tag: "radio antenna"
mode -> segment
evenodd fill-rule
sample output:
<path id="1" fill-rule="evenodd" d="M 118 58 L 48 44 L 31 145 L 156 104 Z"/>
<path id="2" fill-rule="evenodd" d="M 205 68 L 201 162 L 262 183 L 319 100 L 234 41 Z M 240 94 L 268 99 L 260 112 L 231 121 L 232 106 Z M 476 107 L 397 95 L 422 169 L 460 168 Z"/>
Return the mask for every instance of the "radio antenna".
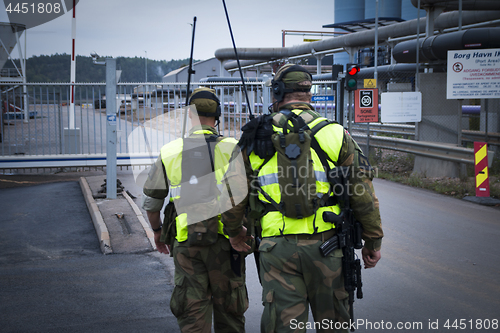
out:
<path id="1" fill-rule="evenodd" d="M 246 88 L 244 79 L 239 59 L 234 39 L 232 30 L 228 13 L 226 5 L 225 0 L 222 0 L 227 20 L 234 51 L 235 53 L 237 63 L 240 74 L 243 89 L 245 94 L 247 105 L 247 107 L 249 111 L 249 116 L 250 120 L 254 119 L 254 114 L 253 116 L 248 95 Z"/>
<path id="2" fill-rule="evenodd" d="M 190 94 L 190 88 L 191 74 L 195 74 L 195 72 L 192 68 L 193 57 L 194 43 L 195 34 L 196 22 L 197 19 L 196 16 L 193 18 L 192 31 L 192 38 L 190 54 L 190 58 L 188 70 L 187 80 L 186 95 L 185 110 L 184 114 L 183 125 L 181 133 L 181 134 L 182 139 L 185 135 L 187 121 L 188 105 Z"/>

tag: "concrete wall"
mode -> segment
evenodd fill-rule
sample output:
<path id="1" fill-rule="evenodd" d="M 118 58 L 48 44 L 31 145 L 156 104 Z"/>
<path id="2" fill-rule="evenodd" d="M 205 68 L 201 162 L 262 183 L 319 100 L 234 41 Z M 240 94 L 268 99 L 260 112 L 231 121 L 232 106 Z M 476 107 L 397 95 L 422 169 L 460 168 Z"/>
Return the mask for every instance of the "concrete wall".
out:
<path id="1" fill-rule="evenodd" d="M 500 132 L 500 99 L 482 99 L 481 102 L 481 111 L 480 118 L 481 116 L 480 127 L 481 132 L 486 130 L 486 114 L 488 118 L 487 121 L 488 129 L 487 127 L 488 132 L 496 132 L 496 133 Z"/>
<path id="2" fill-rule="evenodd" d="M 482 99 L 481 102 L 480 127 L 480 131 L 486 131 L 486 123 L 488 133 L 500 133 L 500 99 Z M 495 145 L 489 145 L 488 149 L 497 152 L 495 153 L 500 153 L 500 147 Z"/>
<path id="3" fill-rule="evenodd" d="M 429 141 L 450 143 L 454 144 L 458 143 L 458 135 L 457 131 L 459 118 L 458 119 L 459 103 L 457 100 L 446 100 L 446 91 L 447 73 L 424 73 L 420 75 L 420 90 L 422 93 L 422 121 L 418 126 L 418 137 L 420 141 Z"/>
<path id="4" fill-rule="evenodd" d="M 447 143 L 456 145 L 458 142 L 458 127 L 462 119 L 458 116 L 459 104 L 458 100 L 446 100 L 446 87 L 447 73 L 425 73 L 420 75 L 420 90 L 422 93 L 422 120 L 418 125 L 418 135 L 419 141 L 426 141 Z M 419 156 L 415 157 L 414 173 L 418 173 L 427 177 L 459 177 L 463 168 L 457 163 L 451 162 Z"/>

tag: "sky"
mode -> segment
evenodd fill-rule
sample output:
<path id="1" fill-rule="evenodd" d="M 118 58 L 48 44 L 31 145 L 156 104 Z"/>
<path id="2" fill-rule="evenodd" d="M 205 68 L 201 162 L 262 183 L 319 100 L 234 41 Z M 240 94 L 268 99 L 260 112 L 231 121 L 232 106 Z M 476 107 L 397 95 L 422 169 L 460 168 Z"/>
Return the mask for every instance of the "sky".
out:
<path id="1" fill-rule="evenodd" d="M 222 48 L 233 48 L 222 0 L 80 0 L 76 7 L 76 54 L 87 56 L 94 52 L 102 56 L 121 57 L 145 57 L 156 60 L 186 59 L 190 56 L 193 16 L 197 17 L 193 58 L 203 60 L 213 57 L 216 50 Z M 334 0 L 255 0 L 251 1 L 233 0 L 225 0 L 235 41 L 237 47 L 282 47 L 282 30 L 333 31 L 333 29 L 323 29 L 323 25 L 333 23 L 334 13 Z M 58 18 L 27 30 L 26 54 L 28 59 L 33 56 L 67 53 L 71 55 L 71 14 L 67 13 Z M 286 47 L 303 43 L 304 36 L 286 35 L 285 39 Z M 0 4 L 0 22 L 9 22 L 3 1 Z M 18 58 L 18 53 L 16 49 L 11 53 L 13 58 Z M 307 36 L 304 38 L 322 38 Z"/>

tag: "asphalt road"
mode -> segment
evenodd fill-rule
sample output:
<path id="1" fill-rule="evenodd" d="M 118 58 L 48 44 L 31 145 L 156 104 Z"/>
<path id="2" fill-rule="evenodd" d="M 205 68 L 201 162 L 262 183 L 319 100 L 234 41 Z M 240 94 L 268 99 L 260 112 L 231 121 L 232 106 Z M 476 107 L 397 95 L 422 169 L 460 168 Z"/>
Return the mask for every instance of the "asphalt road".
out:
<path id="1" fill-rule="evenodd" d="M 179 332 L 175 318 L 167 309 L 172 291 L 171 278 L 162 257 L 157 253 L 102 255 L 98 241 L 78 181 L 42 184 L 33 186 L 0 189 L 0 247 L 0 332 L 86 332 Z"/>
<path id="2" fill-rule="evenodd" d="M 435 332 L 483 332 L 485 326 L 492 326 L 500 320 L 500 254 L 496 251 L 497 243 L 500 238 L 500 210 L 441 195 L 425 190 L 417 189 L 381 180 L 375 180 L 374 184 L 381 204 L 381 213 L 385 235 L 383 243 L 382 259 L 375 269 L 363 270 L 365 294 L 364 299 L 355 301 L 355 318 L 375 323 L 390 322 L 394 330 L 399 322 L 409 329 L 396 331 Z M 381 332 L 374 326 L 359 327 L 359 332 Z M 445 323 L 453 324 L 456 318 L 458 326 L 465 329 L 445 328 Z M 479 328 L 482 319 L 483 329 Z"/>
<path id="3" fill-rule="evenodd" d="M 168 308 L 169 298 L 172 290 L 167 267 L 171 262 L 168 257 L 155 253 L 102 255 L 78 184 L 74 181 L 36 185 L 32 186 L 0 189 L 0 246 L 0 332 L 179 332 L 176 323 Z M 381 260 L 375 269 L 363 270 L 364 298 L 353 303 L 358 332 L 489 332 L 498 331 L 500 316 L 500 256 L 496 251 L 496 242 L 500 237 L 500 209 L 483 206 L 382 180 L 375 179 L 374 183 L 381 205 L 381 212 L 385 234 Z M 261 292 L 252 255 L 247 260 L 247 283 L 251 308 L 246 312 L 247 332 L 260 332 Z M 132 188 L 131 180 L 120 174 L 120 179 Z M 32 178 L 27 185 L 41 181 Z M 22 183 L 23 178 L 9 178 Z M 449 328 L 444 327 L 448 320 Z"/>
<path id="4" fill-rule="evenodd" d="M 488 207 L 379 179 L 375 179 L 374 186 L 380 201 L 382 221 L 385 235 L 382 250 L 382 259 L 375 268 L 362 271 L 363 276 L 364 298 L 354 302 L 354 318 L 359 325 L 356 332 L 485 332 L 500 331 L 500 253 L 496 251 L 500 237 L 500 208 Z M 252 256 L 247 258 L 247 283 L 250 299 L 250 307 L 246 314 L 248 333 L 259 333 L 260 316 L 262 311 L 261 293 Z M 448 320 L 449 328 L 444 327 Z M 450 327 L 455 323 L 457 328 Z"/>

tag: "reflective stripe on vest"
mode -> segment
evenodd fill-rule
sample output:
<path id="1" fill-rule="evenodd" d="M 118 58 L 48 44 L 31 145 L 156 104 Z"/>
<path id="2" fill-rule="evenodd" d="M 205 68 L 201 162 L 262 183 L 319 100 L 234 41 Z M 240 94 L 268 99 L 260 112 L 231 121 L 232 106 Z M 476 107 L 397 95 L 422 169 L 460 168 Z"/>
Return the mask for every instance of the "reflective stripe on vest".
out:
<path id="1" fill-rule="evenodd" d="M 279 183 L 278 178 L 278 173 L 272 173 L 274 174 L 270 174 L 259 176 L 258 178 L 261 186 L 264 186 L 273 184 L 277 184 Z M 327 182 L 327 177 L 325 172 L 316 170 L 314 171 L 316 179 L 316 180 L 320 182 Z"/>
<path id="2" fill-rule="evenodd" d="M 340 214 L 340 207 L 337 205 L 334 206 L 320 207 L 313 215 L 300 219 L 287 218 L 277 211 L 271 211 L 261 218 L 262 237 L 271 237 L 280 235 L 280 230 L 284 227 L 283 234 L 310 234 L 314 233 L 313 226 L 318 227 L 317 232 L 323 232 L 334 228 L 333 224 L 322 220 L 323 211 L 329 211 Z M 342 126 L 337 124 L 331 124 L 326 126 L 316 133 L 315 137 L 318 141 L 327 155 L 331 158 L 333 162 L 337 162 L 338 158 L 343 142 L 344 134 L 344 130 Z M 280 171 L 277 164 L 277 152 L 262 168 L 259 172 L 257 178 L 260 183 L 262 190 L 268 194 L 275 202 L 281 202 L 281 194 L 285 189 L 280 189 L 278 179 L 280 176 Z M 311 154 L 316 180 L 316 190 L 319 198 L 327 193 L 330 187 L 322 164 L 316 152 L 311 147 Z M 259 169 L 264 161 L 252 152 L 249 158 L 253 170 Z M 311 121 L 308 125 L 310 129 L 325 119 L 320 117 Z M 265 203 L 269 203 L 260 192 L 259 195 L 259 200 Z M 295 113 L 300 114 L 301 110 L 291 110 Z M 329 161 L 331 169 L 335 165 Z M 276 130 L 281 132 L 280 128 L 275 127 Z"/>
<path id="3" fill-rule="evenodd" d="M 179 185 L 177 186 L 171 186 L 169 190 L 169 198 L 172 200 L 178 199 L 180 198 L 181 188 L 183 186 Z M 223 188 L 223 184 L 219 183 L 220 184 L 216 184 L 217 187 L 220 192 L 222 192 Z M 326 175 L 325 176 L 326 178 Z"/>
<path id="4" fill-rule="evenodd" d="M 182 162 L 183 140 L 177 139 L 163 146 L 160 151 L 167 175 L 169 183 L 170 197 L 170 202 L 180 198 L 182 173 Z M 221 181 L 229 165 L 229 161 L 234 147 L 238 142 L 232 138 L 225 138 L 216 144 L 214 154 L 215 174 L 217 183 L 217 187 L 221 190 L 223 185 Z M 187 214 L 179 214 L 176 219 L 176 227 L 177 233 L 176 238 L 178 242 L 182 242 L 186 241 L 188 237 L 187 218 Z M 210 135 L 214 133 L 207 130 L 199 130 L 192 133 L 195 135 Z M 219 218 L 218 230 L 219 234 L 226 236 L 223 231 L 223 225 Z"/>

